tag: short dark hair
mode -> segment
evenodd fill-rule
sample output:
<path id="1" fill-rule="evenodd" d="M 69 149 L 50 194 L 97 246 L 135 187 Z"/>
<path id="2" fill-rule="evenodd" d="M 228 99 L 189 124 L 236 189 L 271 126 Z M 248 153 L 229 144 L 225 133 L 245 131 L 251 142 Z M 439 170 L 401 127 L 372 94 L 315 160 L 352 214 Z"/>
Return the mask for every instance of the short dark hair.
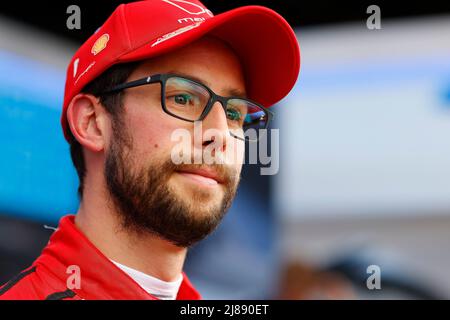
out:
<path id="1" fill-rule="evenodd" d="M 84 87 L 81 92 L 96 96 L 107 112 L 111 114 L 114 118 L 120 115 L 122 108 L 122 96 L 121 92 L 105 94 L 103 92 L 119 84 L 124 83 L 138 66 L 140 62 L 131 62 L 129 63 L 118 64 L 111 67 Z M 69 126 L 67 126 L 69 132 L 68 136 L 71 158 L 79 178 L 78 196 L 81 200 L 83 195 L 84 180 L 86 173 L 86 169 L 85 160 L 83 154 L 83 149 L 81 145 L 71 133 Z"/>

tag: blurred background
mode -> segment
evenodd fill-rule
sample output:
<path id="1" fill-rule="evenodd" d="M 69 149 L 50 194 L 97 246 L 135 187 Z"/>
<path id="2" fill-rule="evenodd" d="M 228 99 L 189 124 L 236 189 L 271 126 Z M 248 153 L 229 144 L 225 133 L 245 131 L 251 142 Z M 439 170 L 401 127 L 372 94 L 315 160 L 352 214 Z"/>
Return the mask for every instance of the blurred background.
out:
<path id="1" fill-rule="evenodd" d="M 450 3 L 421 2 L 406 4 L 378 4 L 381 11 L 381 29 L 370 30 L 365 23 L 371 14 L 366 12 L 370 2 L 331 3 L 290 1 L 202 1 L 216 14 L 242 5 L 255 4 L 268 6 L 283 15 L 295 29 L 301 48 L 302 62 L 299 80 L 289 96 L 272 108 L 276 115 L 273 128 L 279 128 L 280 146 L 271 150 L 279 155 L 280 167 L 277 175 L 267 176 L 260 175 L 260 165 L 245 165 L 241 184 L 236 200 L 219 229 L 189 252 L 185 270 L 205 299 L 377 299 L 388 298 L 411 299 L 450 298 L 450 171 Z M 60 217 L 77 211 L 77 178 L 59 123 L 67 64 L 79 45 L 97 29 L 120 2 L 116 1 L 31 1 L 17 5 L 5 0 L 0 8 L 0 285 L 31 264 L 45 245 Z M 81 29 L 70 30 L 66 27 L 67 7 L 74 4 L 81 8 Z M 373 266 L 379 271 L 381 288 L 369 289 L 368 281 L 374 275 Z"/>

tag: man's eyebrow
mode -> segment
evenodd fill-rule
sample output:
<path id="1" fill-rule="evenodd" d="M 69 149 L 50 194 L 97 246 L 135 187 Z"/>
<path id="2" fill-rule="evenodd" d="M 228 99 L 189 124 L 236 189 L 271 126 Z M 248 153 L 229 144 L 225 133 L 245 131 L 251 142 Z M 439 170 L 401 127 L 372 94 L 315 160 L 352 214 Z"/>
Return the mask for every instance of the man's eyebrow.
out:
<path id="1" fill-rule="evenodd" d="M 246 93 L 243 91 L 239 89 L 231 88 L 229 88 L 225 91 L 227 91 L 229 96 L 232 96 L 246 99 L 247 97 Z"/>
<path id="2" fill-rule="evenodd" d="M 166 73 L 173 74 L 179 76 L 196 81 L 209 87 L 210 87 L 210 84 L 204 80 L 197 77 L 193 75 L 184 73 L 183 72 L 175 71 L 174 72 L 173 70 Z M 247 98 L 246 92 L 239 89 L 230 87 L 225 89 L 225 92 L 227 92 L 227 95 L 242 98 Z"/>

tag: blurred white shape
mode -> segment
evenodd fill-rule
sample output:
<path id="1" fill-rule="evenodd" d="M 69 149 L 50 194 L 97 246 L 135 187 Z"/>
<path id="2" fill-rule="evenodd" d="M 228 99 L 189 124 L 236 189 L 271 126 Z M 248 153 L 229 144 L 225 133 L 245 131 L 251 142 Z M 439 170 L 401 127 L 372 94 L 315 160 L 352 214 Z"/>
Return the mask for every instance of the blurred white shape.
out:
<path id="1" fill-rule="evenodd" d="M 450 213 L 450 16 L 434 18 L 383 22 L 383 30 L 369 31 L 363 23 L 336 27 L 299 30 L 298 36 L 302 53 L 302 67 L 296 87 L 276 110 L 281 140 L 280 170 L 276 178 L 275 194 L 277 210 L 286 217 L 309 218 L 320 218 L 334 216 L 394 215 L 403 214 L 408 216 L 432 213 Z"/>

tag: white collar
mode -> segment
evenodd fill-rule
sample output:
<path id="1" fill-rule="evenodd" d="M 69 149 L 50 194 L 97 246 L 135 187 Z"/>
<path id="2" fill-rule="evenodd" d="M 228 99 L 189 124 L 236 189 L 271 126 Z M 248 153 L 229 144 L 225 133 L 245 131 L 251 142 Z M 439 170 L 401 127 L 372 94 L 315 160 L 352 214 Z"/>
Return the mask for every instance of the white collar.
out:
<path id="1" fill-rule="evenodd" d="M 167 282 L 151 276 L 142 272 L 126 266 L 112 260 L 111 260 L 114 264 L 127 274 L 145 290 L 145 291 L 161 300 L 175 300 L 177 295 L 183 279 L 183 275 L 181 273 L 177 280 L 172 282 Z"/>

